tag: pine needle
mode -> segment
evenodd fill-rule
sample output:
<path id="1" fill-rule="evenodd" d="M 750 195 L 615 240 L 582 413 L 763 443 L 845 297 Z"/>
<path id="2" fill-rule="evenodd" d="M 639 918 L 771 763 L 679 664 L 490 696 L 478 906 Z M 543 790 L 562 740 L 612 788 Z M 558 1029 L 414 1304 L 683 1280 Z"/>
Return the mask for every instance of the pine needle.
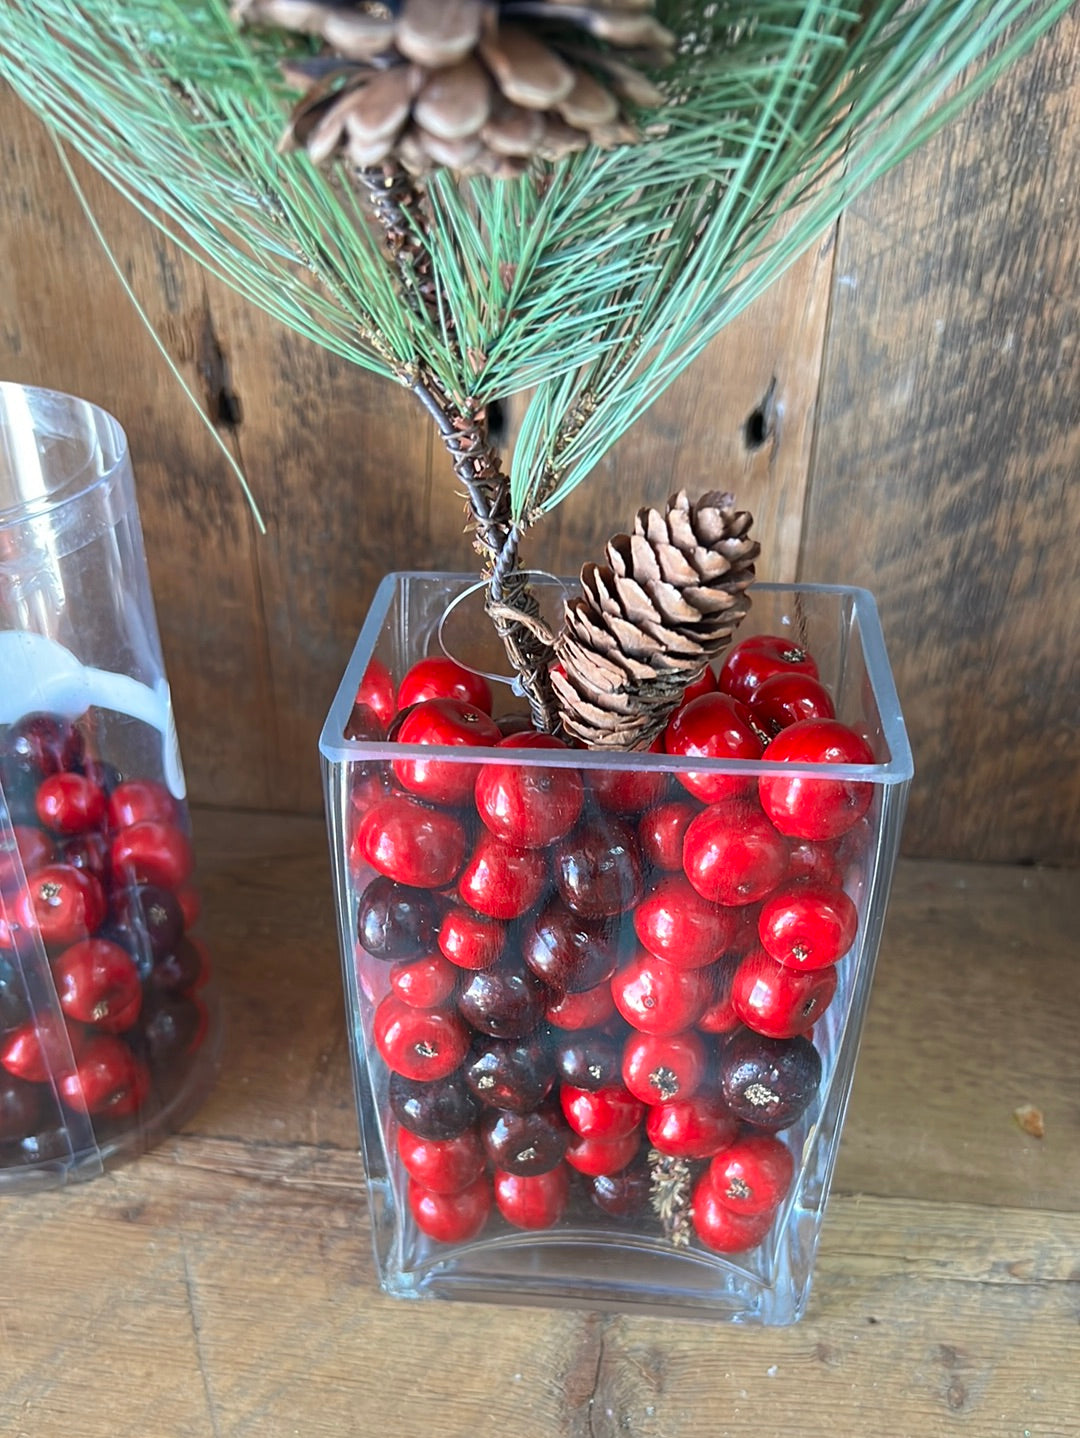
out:
<path id="1" fill-rule="evenodd" d="M 62 167 L 88 223 L 116 277 L 152 341 L 164 360 L 166 365 L 236 477 L 251 511 L 260 534 L 266 534 L 266 526 L 260 509 L 250 488 L 247 477 L 211 421 L 151 323 L 150 319 L 118 262 L 102 230 L 58 136 L 50 128 L 49 133 Z"/>

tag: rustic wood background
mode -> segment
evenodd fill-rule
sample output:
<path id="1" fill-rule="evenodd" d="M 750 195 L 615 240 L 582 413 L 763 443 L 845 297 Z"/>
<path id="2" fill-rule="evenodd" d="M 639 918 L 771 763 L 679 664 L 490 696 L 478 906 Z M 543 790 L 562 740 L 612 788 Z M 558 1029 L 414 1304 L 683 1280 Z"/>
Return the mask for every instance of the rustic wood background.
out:
<path id="1" fill-rule="evenodd" d="M 644 501 L 660 502 L 674 486 L 730 485 L 755 513 L 766 548 L 762 577 L 867 584 L 877 595 L 919 767 L 906 830 L 906 851 L 919 856 L 1060 863 L 1080 860 L 1080 651 L 1076 574 L 1080 519 L 1080 393 L 1079 376 L 1080 16 L 1074 8 L 1028 59 L 929 147 L 863 197 L 780 284 L 722 336 L 533 540 L 533 563 L 573 571 Z M 315 737 L 377 579 L 386 568 L 473 567 L 447 468 L 407 395 L 367 379 L 277 326 L 208 278 L 82 166 L 79 173 L 116 256 L 159 334 L 247 470 L 270 529 L 257 536 L 238 487 L 130 307 L 71 194 L 46 133 L 8 92 L 0 95 L 0 377 L 81 393 L 117 414 L 130 435 L 164 643 L 193 799 L 213 805 L 309 812 L 320 806 Z"/>

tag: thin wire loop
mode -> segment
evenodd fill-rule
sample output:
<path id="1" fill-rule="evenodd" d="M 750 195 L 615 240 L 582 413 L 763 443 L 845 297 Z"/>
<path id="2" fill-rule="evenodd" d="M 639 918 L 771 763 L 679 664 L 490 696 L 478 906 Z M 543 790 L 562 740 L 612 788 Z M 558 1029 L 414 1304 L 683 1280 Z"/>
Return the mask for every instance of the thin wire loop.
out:
<path id="1" fill-rule="evenodd" d="M 525 691 L 518 676 L 482 670 L 464 661 L 450 649 L 444 635 L 445 627 L 453 612 L 467 598 L 487 589 L 487 580 L 481 580 L 464 589 L 447 605 L 439 622 L 437 632 L 438 643 L 444 655 L 463 668 L 491 682 L 508 685 L 516 696 L 523 697 Z M 566 597 L 567 587 L 558 576 L 548 571 L 534 569 L 517 571 L 525 577 L 549 580 L 557 587 L 562 597 Z"/>

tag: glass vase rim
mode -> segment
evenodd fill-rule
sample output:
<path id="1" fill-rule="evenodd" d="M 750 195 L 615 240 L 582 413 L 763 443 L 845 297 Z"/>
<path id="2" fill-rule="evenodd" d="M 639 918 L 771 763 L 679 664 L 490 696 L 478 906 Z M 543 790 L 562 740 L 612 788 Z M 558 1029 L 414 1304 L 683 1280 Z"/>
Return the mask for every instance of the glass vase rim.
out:
<path id="1" fill-rule="evenodd" d="M 55 483 L 35 494 L 8 503 L 0 484 L 0 530 L 58 513 L 82 500 L 96 490 L 107 488 L 130 463 L 129 443 L 124 427 L 110 411 L 83 396 L 45 386 L 38 386 L 0 378 L 0 439 L 14 430 L 8 419 L 12 401 L 18 395 L 29 405 L 54 405 L 56 413 L 83 417 L 83 433 L 58 434 L 54 436 L 84 443 L 77 462 L 68 467 Z M 35 435 L 46 432 L 33 422 L 32 431 Z M 88 442 L 91 434 L 97 443 Z"/>
<path id="2" fill-rule="evenodd" d="M 914 772 L 913 758 L 885 646 L 877 606 L 871 591 L 856 585 L 766 582 L 755 583 L 752 593 L 822 594 L 849 599 L 862 643 L 864 659 L 889 756 L 870 764 L 816 764 L 775 761 L 692 758 L 648 751 L 611 751 L 570 748 L 563 750 L 405 744 L 383 740 L 346 739 L 343 734 L 354 705 L 357 690 L 373 654 L 394 596 L 404 581 L 475 583 L 476 573 L 428 570 L 399 570 L 386 573 L 375 592 L 320 735 L 319 746 L 323 759 L 332 763 L 425 759 L 477 765 L 498 762 L 529 767 L 666 772 L 728 773 L 751 776 L 823 777 L 838 781 L 894 785 L 909 782 Z"/>

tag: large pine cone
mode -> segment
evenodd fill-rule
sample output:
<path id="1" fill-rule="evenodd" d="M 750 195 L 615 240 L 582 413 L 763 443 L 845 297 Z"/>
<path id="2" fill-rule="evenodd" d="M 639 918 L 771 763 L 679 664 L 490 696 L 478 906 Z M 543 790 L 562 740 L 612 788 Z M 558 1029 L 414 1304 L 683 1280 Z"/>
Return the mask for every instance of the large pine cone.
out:
<path id="1" fill-rule="evenodd" d="M 749 538 L 752 516 L 735 510 L 733 495 L 711 491 L 692 504 L 683 490 L 670 499 L 666 512 L 645 508 L 637 513 L 633 535 L 617 535 L 606 545 L 607 565 L 586 564 L 581 573 L 583 593 L 567 601 L 552 677 L 564 730 L 591 748 L 646 749 L 663 729 L 682 692 L 729 643 L 734 630 L 751 607 L 748 593 L 760 545 Z"/>
<path id="2" fill-rule="evenodd" d="M 276 26 L 321 37 L 327 49 L 309 61 L 289 61 L 285 73 L 305 94 L 293 113 L 283 147 L 304 147 L 317 164 L 341 153 L 361 169 L 395 158 L 416 175 L 437 167 L 503 177 L 521 174 L 533 157 L 554 161 L 591 143 L 607 148 L 637 139 L 628 106 L 654 107 L 662 97 L 635 65 L 660 66 L 671 59 L 675 37 L 653 17 L 654 0 L 401 0 L 396 3 L 369 3 L 365 0 L 234 0 L 233 15 L 249 23 Z"/>

